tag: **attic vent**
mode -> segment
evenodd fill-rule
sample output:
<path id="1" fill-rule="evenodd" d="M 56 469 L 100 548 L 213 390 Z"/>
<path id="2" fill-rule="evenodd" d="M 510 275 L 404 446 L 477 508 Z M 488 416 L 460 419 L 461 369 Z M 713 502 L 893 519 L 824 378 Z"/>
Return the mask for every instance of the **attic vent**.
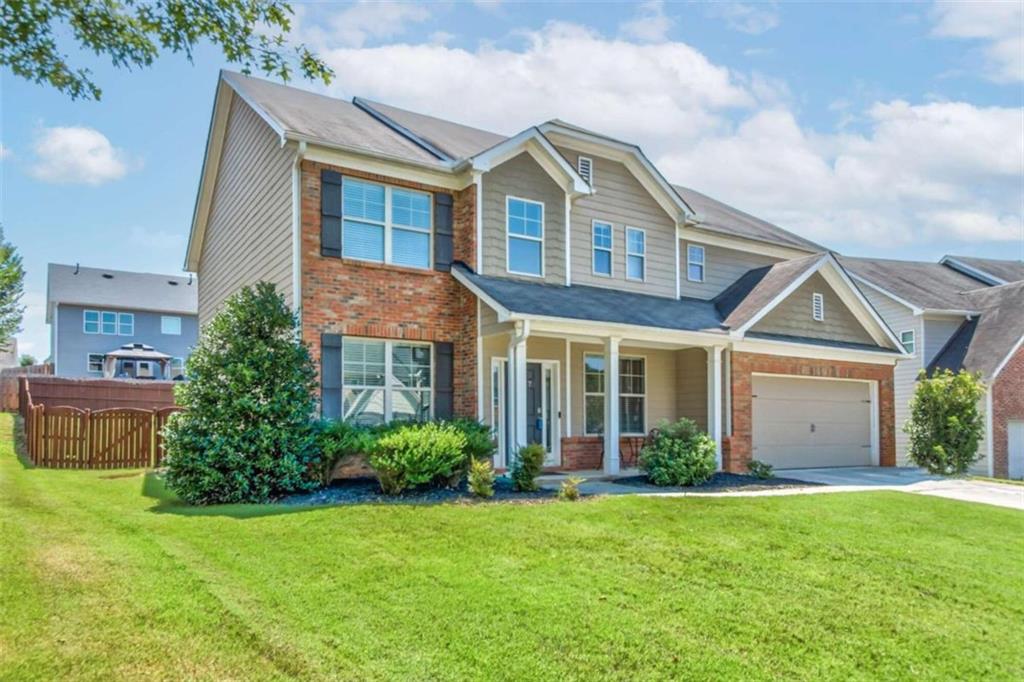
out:
<path id="1" fill-rule="evenodd" d="M 824 320 L 824 303 L 822 294 L 818 293 L 812 293 L 812 316 L 814 320 L 820 322 Z"/>
<path id="2" fill-rule="evenodd" d="M 107 273 L 103 273 L 101 276 L 105 279 L 112 279 L 115 277 L 111 274 Z"/>
<path id="3" fill-rule="evenodd" d="M 578 171 L 581 177 L 589 184 L 593 185 L 592 174 L 592 159 L 588 157 L 580 156 L 578 158 Z"/>
<path id="4" fill-rule="evenodd" d="M 172 280 L 168 280 L 168 284 L 172 286 L 178 286 L 178 282 Z"/>

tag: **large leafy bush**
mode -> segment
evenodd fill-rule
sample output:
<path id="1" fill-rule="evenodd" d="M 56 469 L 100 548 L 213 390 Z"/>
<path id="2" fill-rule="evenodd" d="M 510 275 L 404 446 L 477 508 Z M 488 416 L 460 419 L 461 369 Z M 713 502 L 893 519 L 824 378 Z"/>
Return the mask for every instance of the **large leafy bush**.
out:
<path id="1" fill-rule="evenodd" d="M 226 301 L 223 309 L 204 328 L 198 344 L 186 363 L 189 381 L 176 386 L 176 400 L 185 410 L 173 416 L 165 432 L 168 470 L 167 483 L 181 498 L 192 504 L 267 502 L 287 492 L 308 489 L 318 486 L 316 433 L 312 419 L 315 409 L 315 369 L 306 346 L 296 339 L 296 319 L 272 284 L 261 282 L 236 293 Z"/>
<path id="2" fill-rule="evenodd" d="M 318 436 L 319 448 L 321 457 L 319 471 L 320 478 L 323 485 L 329 484 L 333 473 L 338 464 L 351 457 L 368 454 L 372 451 L 379 436 L 378 429 L 349 422 L 332 420 L 321 422 Z"/>
<path id="3" fill-rule="evenodd" d="M 383 491 L 388 494 L 399 494 L 405 489 L 434 482 L 447 481 L 465 468 L 466 456 L 466 437 L 458 428 L 451 424 L 429 422 L 421 424 L 410 423 L 382 436 L 377 440 L 369 459 L 370 465 L 374 468 Z"/>
<path id="4" fill-rule="evenodd" d="M 716 451 L 715 442 L 690 419 L 684 418 L 672 423 L 661 422 L 641 451 L 639 459 L 640 468 L 645 472 L 652 483 L 661 486 L 689 486 L 698 485 L 708 480 L 713 475 L 716 465 L 715 455 Z"/>
<path id="5" fill-rule="evenodd" d="M 930 378 L 922 371 L 911 404 L 911 415 L 904 428 L 910 439 L 909 456 L 917 465 L 927 469 L 930 473 L 946 475 L 966 473 L 970 466 L 979 459 L 978 446 L 984 432 L 984 418 L 978 404 L 986 389 L 979 376 L 963 370 L 955 374 L 948 370 L 940 370 Z"/>

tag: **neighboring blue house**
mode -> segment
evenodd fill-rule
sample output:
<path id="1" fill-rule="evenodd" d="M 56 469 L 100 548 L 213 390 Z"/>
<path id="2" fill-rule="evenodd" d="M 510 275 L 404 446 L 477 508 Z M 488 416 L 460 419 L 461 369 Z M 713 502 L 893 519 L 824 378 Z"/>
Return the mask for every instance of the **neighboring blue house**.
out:
<path id="1" fill-rule="evenodd" d="M 51 350 L 55 375 L 67 377 L 88 377 L 174 379 L 182 376 L 184 361 L 198 340 L 197 294 L 198 286 L 194 277 L 131 272 L 50 263 L 48 267 L 46 322 L 51 325 Z"/>

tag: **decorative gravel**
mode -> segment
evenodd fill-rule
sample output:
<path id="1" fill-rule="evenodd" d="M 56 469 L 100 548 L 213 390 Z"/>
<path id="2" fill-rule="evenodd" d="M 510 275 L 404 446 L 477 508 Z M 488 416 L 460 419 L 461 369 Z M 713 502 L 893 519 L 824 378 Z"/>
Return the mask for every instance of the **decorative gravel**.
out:
<path id="1" fill-rule="evenodd" d="M 762 479 L 752 476 L 721 472 L 716 472 L 709 480 L 700 485 L 683 487 L 679 486 L 658 486 L 650 482 L 645 475 L 613 479 L 610 482 L 627 486 L 649 488 L 653 491 L 674 492 L 724 492 L 740 490 L 752 491 L 769 489 L 816 486 L 821 484 L 808 482 L 796 479 L 775 477 L 777 478 Z"/>
<path id="2" fill-rule="evenodd" d="M 292 495 L 282 499 L 281 504 L 300 506 L 362 504 L 432 504 L 455 503 L 520 502 L 537 502 L 557 498 L 557 490 L 541 490 L 534 492 L 517 492 L 513 490 L 511 480 L 500 476 L 495 483 L 495 495 L 487 500 L 471 495 L 464 482 L 459 488 L 422 488 L 406 491 L 399 495 L 384 495 L 375 479 L 348 479 L 336 481 L 327 487 L 310 493 Z"/>

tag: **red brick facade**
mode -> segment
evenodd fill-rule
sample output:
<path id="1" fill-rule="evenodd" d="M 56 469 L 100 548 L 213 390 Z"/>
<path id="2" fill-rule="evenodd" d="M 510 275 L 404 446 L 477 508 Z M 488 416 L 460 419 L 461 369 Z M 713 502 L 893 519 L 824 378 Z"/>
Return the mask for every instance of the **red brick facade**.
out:
<path id="1" fill-rule="evenodd" d="M 723 450 L 723 465 L 726 471 L 744 474 L 752 452 L 752 375 L 756 373 L 844 379 L 872 380 L 878 382 L 878 392 L 880 465 L 895 466 L 895 426 L 892 366 L 734 352 L 731 355 L 732 434 Z"/>
<path id="2" fill-rule="evenodd" d="M 591 470 L 603 468 L 604 439 L 599 436 L 574 436 L 561 438 L 561 466 L 555 468 L 562 470 Z M 638 437 L 621 437 L 620 442 L 620 468 L 632 468 L 637 466 L 637 460 L 643 439 Z"/>
<path id="3" fill-rule="evenodd" d="M 1008 422 L 1012 420 L 1024 420 L 1024 347 L 1020 347 L 1002 370 L 992 386 L 992 428 L 993 476 L 1005 478 L 1009 476 L 1008 461 Z"/>
<path id="4" fill-rule="evenodd" d="M 328 169 L 347 175 L 425 191 L 454 194 L 453 238 L 455 259 L 473 264 L 475 256 L 475 185 L 458 192 L 304 160 L 302 164 L 301 302 L 302 334 L 319 366 L 321 333 L 327 333 L 382 338 L 454 343 L 454 412 L 460 416 L 475 416 L 477 412 L 477 343 L 477 300 L 447 272 L 364 262 L 321 255 L 321 170 Z"/>

